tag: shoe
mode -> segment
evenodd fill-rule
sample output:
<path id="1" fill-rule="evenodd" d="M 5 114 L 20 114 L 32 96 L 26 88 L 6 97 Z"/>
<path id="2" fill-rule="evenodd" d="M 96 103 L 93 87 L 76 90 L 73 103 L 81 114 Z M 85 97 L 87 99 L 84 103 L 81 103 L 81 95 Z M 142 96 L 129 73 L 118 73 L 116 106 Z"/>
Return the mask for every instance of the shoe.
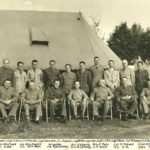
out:
<path id="1" fill-rule="evenodd" d="M 137 119 L 137 116 L 129 114 L 128 117 L 130 119 Z"/>
<path id="2" fill-rule="evenodd" d="M 94 116 L 94 121 L 98 121 L 98 116 Z"/>
<path id="3" fill-rule="evenodd" d="M 62 122 L 65 123 L 67 122 L 67 118 L 65 117 L 63 117 Z"/>
<path id="4" fill-rule="evenodd" d="M 37 126 L 38 125 L 40 124 L 40 120 L 36 120 L 35 122 Z"/>
<path id="5" fill-rule="evenodd" d="M 15 121 L 15 117 L 14 116 L 10 116 L 9 118 L 9 122 L 12 123 L 16 122 Z"/>
<path id="6" fill-rule="evenodd" d="M 104 115 L 102 118 L 102 122 L 105 122 L 106 118 Z"/>
<path id="7" fill-rule="evenodd" d="M 3 117 L 3 123 L 8 123 L 9 122 L 9 118 L 7 117 Z"/>
<path id="8" fill-rule="evenodd" d="M 145 117 L 143 117 L 147 120 L 149 120 L 149 114 L 145 114 Z"/>
<path id="9" fill-rule="evenodd" d="M 85 120 L 84 117 L 81 117 L 81 120 L 84 121 Z"/>
<path id="10" fill-rule="evenodd" d="M 128 121 L 128 117 L 126 115 L 124 118 L 124 121 Z"/>
<path id="11" fill-rule="evenodd" d="M 74 116 L 74 119 L 77 120 L 77 116 Z"/>
<path id="12" fill-rule="evenodd" d="M 25 125 L 27 129 L 30 128 L 30 118 L 26 118 Z"/>

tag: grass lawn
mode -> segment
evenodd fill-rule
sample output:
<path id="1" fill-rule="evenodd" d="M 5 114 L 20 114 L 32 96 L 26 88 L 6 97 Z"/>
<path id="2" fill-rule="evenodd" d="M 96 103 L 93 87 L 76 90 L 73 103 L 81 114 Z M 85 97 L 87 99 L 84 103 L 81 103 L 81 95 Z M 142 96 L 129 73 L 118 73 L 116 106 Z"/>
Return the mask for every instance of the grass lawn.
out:
<path id="1" fill-rule="evenodd" d="M 113 121 L 109 120 L 106 120 L 106 122 L 96 121 L 89 120 L 89 121 L 74 120 L 63 123 L 56 122 L 52 123 L 47 123 L 43 121 L 40 125 L 37 125 L 33 123 L 31 123 L 31 127 L 29 129 L 23 128 L 22 127 L 23 123 L 17 124 L 19 123 L 13 124 L 8 124 L 0 123 L 0 138 L 3 139 L 44 139 L 93 139 L 93 138 L 97 139 L 106 138 L 106 139 L 111 138 L 109 139 L 114 138 L 118 139 L 123 138 L 145 138 L 149 139 L 150 137 L 149 133 L 150 129 L 150 120 L 141 120 L 143 119 L 135 120 L 123 121 L 118 119 L 114 119 Z"/>

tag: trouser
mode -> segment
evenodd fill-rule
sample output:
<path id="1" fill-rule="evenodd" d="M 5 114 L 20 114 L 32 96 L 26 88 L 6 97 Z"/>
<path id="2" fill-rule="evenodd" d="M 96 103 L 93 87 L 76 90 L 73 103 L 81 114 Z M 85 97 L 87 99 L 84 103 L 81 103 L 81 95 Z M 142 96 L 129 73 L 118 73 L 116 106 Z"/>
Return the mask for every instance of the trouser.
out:
<path id="1" fill-rule="evenodd" d="M 25 114 L 28 118 L 30 115 L 30 110 L 31 110 L 35 109 L 36 113 L 36 117 L 41 117 L 42 116 L 42 112 L 41 105 L 39 104 L 32 104 L 32 105 L 25 103 L 24 106 L 25 110 Z"/>
<path id="2" fill-rule="evenodd" d="M 135 110 L 137 107 L 137 100 L 136 99 L 132 99 L 126 100 L 121 99 L 120 103 L 122 111 L 126 113 L 127 114 L 132 114 L 130 115 L 134 114 Z"/>
<path id="3" fill-rule="evenodd" d="M 110 107 L 110 101 L 108 100 L 103 100 L 99 101 L 93 101 L 93 114 L 94 116 L 98 116 L 99 114 L 99 108 L 103 107 L 104 109 L 103 108 L 104 112 L 103 110 L 103 115 L 107 115 L 108 112 Z"/>
<path id="4" fill-rule="evenodd" d="M 149 108 L 150 104 L 150 101 L 147 101 L 147 99 L 142 98 L 141 101 L 145 115 L 146 114 L 150 112 Z"/>
<path id="5" fill-rule="evenodd" d="M 13 102 L 13 103 L 7 105 L 2 103 L 0 103 L 0 110 L 2 114 L 3 117 L 12 116 L 16 117 L 16 113 L 19 105 L 18 104 L 17 102 Z M 6 109 L 10 109 L 8 116 L 7 114 Z"/>
<path id="6" fill-rule="evenodd" d="M 50 100 L 47 102 L 49 103 L 50 111 L 50 117 L 54 117 L 56 114 L 56 108 L 60 108 L 60 115 L 64 117 L 68 116 L 67 115 L 66 109 L 66 105 L 64 101 L 58 100 L 60 101 Z"/>
<path id="7" fill-rule="evenodd" d="M 74 101 L 71 101 L 70 105 L 71 107 L 72 112 L 73 110 L 73 115 L 76 116 L 77 116 L 77 111 L 78 107 L 81 107 L 81 116 L 83 119 L 87 105 L 86 103 L 88 102 L 84 101 L 80 101 L 82 102 L 78 101 L 72 100 Z"/>

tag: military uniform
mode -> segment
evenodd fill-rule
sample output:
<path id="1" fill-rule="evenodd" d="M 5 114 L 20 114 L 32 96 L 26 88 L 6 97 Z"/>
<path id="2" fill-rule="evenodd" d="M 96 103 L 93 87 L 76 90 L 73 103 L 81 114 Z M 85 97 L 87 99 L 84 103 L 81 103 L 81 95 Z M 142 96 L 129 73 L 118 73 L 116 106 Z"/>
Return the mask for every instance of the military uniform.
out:
<path id="1" fill-rule="evenodd" d="M 60 73 L 58 69 L 54 68 L 53 69 L 51 68 L 47 68 L 49 69 L 45 69 L 44 72 L 44 84 L 46 88 L 53 86 L 54 81 L 56 80 L 60 80 Z"/>
<path id="2" fill-rule="evenodd" d="M 61 116 L 66 117 L 67 113 L 66 115 L 66 106 L 64 102 L 65 100 L 65 95 L 63 90 L 61 89 L 63 88 L 58 87 L 60 88 L 56 88 L 53 86 L 51 87 L 50 87 L 46 90 L 44 99 L 47 100 L 50 105 L 50 116 L 53 117 L 55 116 L 55 111 L 56 107 L 60 107 L 61 111 Z"/>
<path id="3" fill-rule="evenodd" d="M 92 86 L 93 88 L 97 86 L 98 81 L 101 79 L 103 79 L 104 73 L 104 69 L 101 65 L 95 66 L 97 65 L 94 65 L 90 67 L 90 69 L 92 76 Z"/>
<path id="4" fill-rule="evenodd" d="M 13 87 L 14 85 L 14 70 L 10 68 L 6 68 L 2 67 L 0 69 L 0 86 L 3 86 L 4 81 L 7 79 L 9 79 L 11 82 Z"/>
<path id="5" fill-rule="evenodd" d="M 136 70 L 135 73 L 135 88 L 138 95 L 140 95 L 144 87 L 145 88 L 146 87 L 146 83 L 149 78 L 149 76 L 147 70 Z"/>
<path id="6" fill-rule="evenodd" d="M 26 87 L 27 77 L 27 75 L 25 71 L 19 72 L 21 71 L 17 70 L 14 72 L 14 86 L 18 92 L 19 93 L 23 93 Z"/>
<path id="7" fill-rule="evenodd" d="M 104 107 L 104 111 L 103 115 L 106 116 L 109 110 L 110 104 L 110 99 L 108 99 L 109 97 L 112 98 L 113 96 L 112 91 L 107 87 L 98 87 L 96 88 L 95 88 L 91 94 L 91 98 L 92 98 L 96 99 L 93 101 L 93 114 L 94 116 L 98 116 L 99 114 L 98 108 L 102 107 L 102 106 Z"/>
<path id="8" fill-rule="evenodd" d="M 126 86 L 126 87 L 122 85 L 116 90 L 116 96 L 119 101 L 121 108 L 123 111 L 124 112 L 127 114 L 133 115 L 134 112 L 137 107 L 137 95 L 133 86 L 131 85 Z M 124 99 L 121 97 L 125 97 L 126 96 L 131 96 L 131 98 L 129 99 Z M 130 107 L 128 110 L 128 106 Z"/>
<path id="9" fill-rule="evenodd" d="M 107 86 L 110 88 L 114 87 L 114 89 L 118 87 L 119 87 L 120 84 L 119 71 L 115 70 L 117 69 L 112 69 L 108 68 L 110 69 L 105 70 L 104 74 L 104 78 Z"/>
<path id="10" fill-rule="evenodd" d="M 36 111 L 36 117 L 38 117 L 42 116 L 42 111 L 41 107 L 42 95 L 39 89 L 29 90 L 31 89 L 26 89 L 24 92 L 23 94 L 22 92 L 21 99 L 23 103 L 23 105 L 25 109 L 25 113 L 28 118 L 30 115 L 30 114 L 29 110 L 34 108 Z M 31 104 L 27 103 L 31 101 L 37 101 L 37 103 L 33 104 Z"/>
<path id="11" fill-rule="evenodd" d="M 86 94 L 88 94 L 89 96 L 92 81 L 92 79 L 90 71 L 89 72 L 86 68 L 84 71 L 78 70 L 76 73 L 77 81 L 81 82 L 80 83 L 80 88 L 86 92 Z"/>
<path id="12" fill-rule="evenodd" d="M 63 89 L 66 95 L 67 94 L 68 95 L 73 87 L 74 85 L 75 80 L 76 82 L 76 77 L 75 73 L 71 72 L 70 73 L 66 72 L 64 72 L 61 77 L 61 84 Z"/>
<path id="13" fill-rule="evenodd" d="M 150 113 L 149 109 L 150 103 L 150 88 L 144 88 L 141 93 L 140 95 L 141 97 L 141 102 L 143 106 L 144 112 L 145 114 Z"/>
<path id="14" fill-rule="evenodd" d="M 8 116 L 11 116 L 16 117 L 16 113 L 18 108 L 18 104 L 17 102 L 18 98 L 18 94 L 16 90 L 14 89 L 16 88 L 10 87 L 7 89 L 3 86 L 1 86 L 0 89 L 0 100 L 7 100 L 5 101 L 10 100 L 11 100 L 13 101 L 9 104 L 5 104 L 1 102 L 0 103 L 0 110 L 2 114 L 3 117 L 7 117 L 7 112 L 6 111 L 5 109 L 10 109 L 9 115 Z"/>
<path id="15" fill-rule="evenodd" d="M 70 105 L 71 103 L 71 108 L 73 111 L 74 116 L 77 116 L 77 109 L 80 105 L 81 107 L 81 116 L 83 119 L 86 108 L 86 105 L 88 97 L 87 95 L 83 90 L 79 89 L 74 89 L 72 90 L 71 91 L 68 97 L 68 98 L 71 102 Z"/>
<path id="16" fill-rule="evenodd" d="M 120 70 L 120 75 L 121 81 L 123 77 L 126 77 L 128 81 L 127 80 L 129 86 L 130 85 L 134 85 L 135 83 L 135 74 L 133 70 L 128 67 L 125 69 L 124 68 Z"/>

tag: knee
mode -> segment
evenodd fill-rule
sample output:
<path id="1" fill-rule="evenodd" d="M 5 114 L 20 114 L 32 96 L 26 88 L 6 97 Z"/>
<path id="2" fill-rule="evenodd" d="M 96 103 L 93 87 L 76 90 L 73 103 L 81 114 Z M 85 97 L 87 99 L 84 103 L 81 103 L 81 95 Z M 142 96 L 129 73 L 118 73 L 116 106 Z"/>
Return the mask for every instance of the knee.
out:
<path id="1" fill-rule="evenodd" d="M 93 100 L 93 104 L 92 102 L 93 106 L 97 106 L 98 103 L 94 101 Z"/>
<path id="2" fill-rule="evenodd" d="M 29 105 L 28 104 L 24 104 L 24 108 L 27 109 L 29 108 Z"/>
<path id="3" fill-rule="evenodd" d="M 13 105 L 13 106 L 18 107 L 19 105 L 16 101 Z"/>

